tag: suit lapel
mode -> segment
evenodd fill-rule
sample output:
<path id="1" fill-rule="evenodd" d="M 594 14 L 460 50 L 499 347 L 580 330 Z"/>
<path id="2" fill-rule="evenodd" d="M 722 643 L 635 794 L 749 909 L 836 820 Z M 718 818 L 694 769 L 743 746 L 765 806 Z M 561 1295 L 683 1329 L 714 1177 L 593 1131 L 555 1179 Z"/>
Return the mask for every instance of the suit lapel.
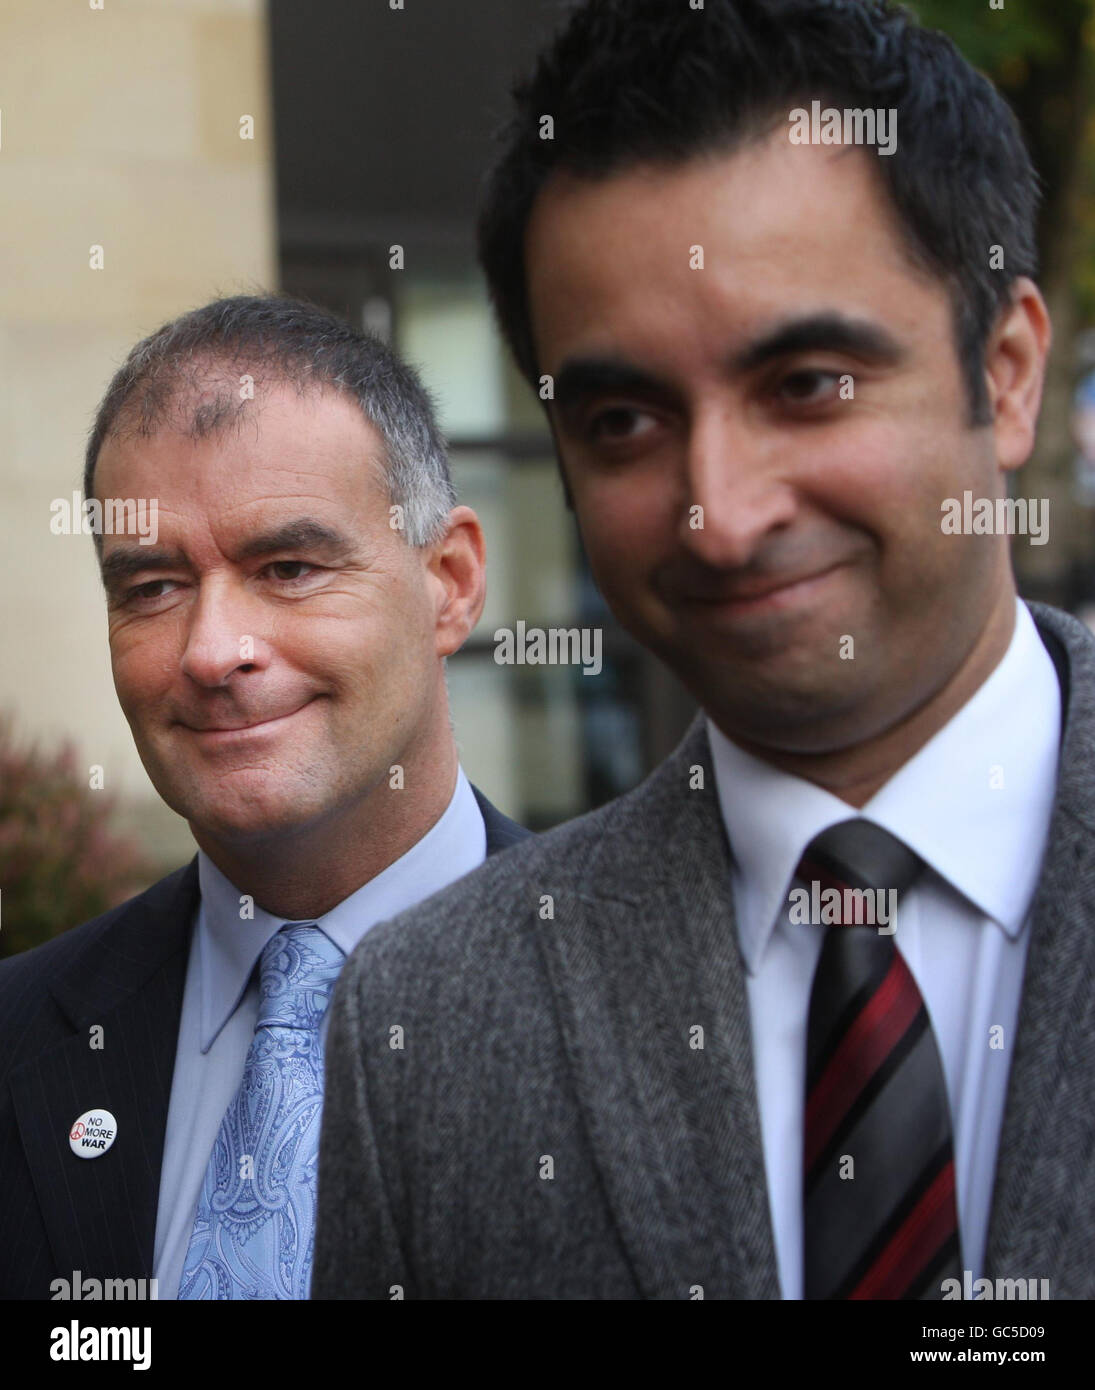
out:
<path id="1" fill-rule="evenodd" d="M 78 1269 L 86 1279 L 151 1277 L 164 1138 L 173 1077 L 192 920 L 200 898 L 196 859 L 125 906 L 49 986 L 61 1016 L 56 1025 L 65 1037 L 13 1070 L 9 1079 L 16 1121 L 50 1246 L 52 1270 L 67 1279 Z M 110 1149 L 91 1159 L 80 1159 L 70 1148 L 68 1133 L 77 1118 L 94 1107 L 110 1111 L 117 1123 L 117 1136 Z M 530 833 L 499 812 L 474 788 L 484 818 L 489 853 L 497 852 Z M 92 1047 L 94 1026 L 102 1028 L 102 1047 Z"/>
<path id="2" fill-rule="evenodd" d="M 1095 1141 L 1095 995 L 1090 984 L 1095 967 L 1095 838 L 1092 817 L 1095 769 L 1095 645 L 1077 622 L 1040 605 L 1029 605 L 1060 672 L 1056 642 L 1065 646 L 1068 664 L 1061 687 L 1067 703 L 1057 795 L 1031 923 L 1031 936 L 1000 1143 L 986 1256 L 988 1278 L 1051 1278 L 1051 1297 L 1091 1297 L 1090 1255 L 1074 1260 L 1095 1229 L 1095 1205 L 1090 1182 L 1081 1177 Z M 1086 1242 L 1070 1239 L 1069 1232 L 1087 1232 Z"/>
<path id="3" fill-rule="evenodd" d="M 767 1204 L 743 966 L 737 949 L 728 860 L 706 738 L 698 722 L 678 752 L 640 789 L 620 803 L 574 894 L 562 897 L 540 935 L 559 1010 L 566 1048 L 598 1163 L 641 1289 L 646 1297 L 688 1297 L 691 1284 L 702 1284 L 709 1297 L 779 1297 Z M 1076 1176 L 1095 1140 L 1095 903 L 1095 645 L 1076 621 L 1032 603 L 1031 608 L 1059 672 L 1067 708 L 1058 791 L 1032 922 L 1032 934 L 1000 1143 L 986 1260 L 989 1278 L 1042 1277 L 1051 1271 L 1052 1296 L 1090 1296 L 1091 1276 L 1082 1241 L 1062 1241 L 1068 1230 L 1095 1231 L 1095 1196 Z M 695 1026 L 704 1027 L 704 1051 L 687 1046 Z M 704 768 L 705 789 L 688 788 L 693 767 Z"/>
<path id="4" fill-rule="evenodd" d="M 679 749 L 643 786 L 617 804 L 577 883 L 558 892 L 554 916 L 539 932 L 569 1062 L 597 1163 L 640 1289 L 645 1297 L 686 1298 L 697 1284 L 709 1298 L 779 1298 L 756 1098 L 748 1005 L 733 913 L 729 860 L 706 735 L 698 719 Z M 1039 604 L 1029 605 L 1061 678 L 1066 713 L 1058 791 L 1039 888 L 1000 1142 L 986 1259 L 989 1278 L 1051 1278 L 1051 1297 L 1091 1297 L 1090 1237 L 1095 1228 L 1095 1193 L 1079 1176 L 1095 1143 L 1095 820 L 1095 642 L 1075 620 Z M 703 788 L 692 787 L 696 768 L 703 769 Z"/>
<path id="5" fill-rule="evenodd" d="M 50 987 L 72 1035 L 11 1073 L 11 1085 L 16 1117 L 58 1274 L 67 1278 L 77 1269 L 87 1277 L 141 1278 L 151 1276 L 161 1159 L 173 1070 L 191 919 L 197 903 L 198 887 L 196 860 L 130 903 Z M 113 1147 L 91 1160 L 73 1154 L 67 1136 L 74 1121 L 87 1110 L 100 1107 L 113 1113 L 118 1126 Z M 92 1047 L 94 1025 L 100 1025 L 102 1047 Z"/>
<path id="6" fill-rule="evenodd" d="M 565 1046 L 597 1163 L 639 1286 L 647 1298 L 689 1299 L 698 1285 L 706 1298 L 779 1298 L 755 1090 L 748 1006 L 733 911 L 729 860 L 704 724 L 698 719 L 677 752 L 639 789 L 617 804 L 578 884 L 559 892 L 553 921 L 543 923 L 539 936 L 556 999 Z"/>
<path id="7" fill-rule="evenodd" d="M 483 818 L 486 835 L 486 854 L 490 856 L 530 836 L 531 832 L 499 811 L 472 783 L 471 788 Z"/>

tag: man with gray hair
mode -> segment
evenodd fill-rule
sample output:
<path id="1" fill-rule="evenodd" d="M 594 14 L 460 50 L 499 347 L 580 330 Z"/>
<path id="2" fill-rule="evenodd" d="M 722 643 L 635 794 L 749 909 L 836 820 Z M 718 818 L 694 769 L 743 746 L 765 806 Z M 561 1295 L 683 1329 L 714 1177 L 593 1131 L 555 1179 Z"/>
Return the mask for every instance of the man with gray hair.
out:
<path id="1" fill-rule="evenodd" d="M 0 1297 L 47 1297 L 154 1278 L 161 1298 L 306 1298 L 310 1285 L 327 999 L 344 959 L 370 927 L 442 888 L 524 834 L 471 786 L 459 765 L 449 717 L 443 661 L 465 642 L 484 605 L 484 542 L 475 512 L 456 505 L 443 445 L 420 381 L 385 346 L 322 310 L 287 298 L 246 296 L 219 300 L 169 323 L 134 348 L 102 399 L 86 450 L 85 493 L 107 515 L 153 518 L 139 536 L 108 528 L 95 539 L 106 596 L 113 681 L 146 770 L 163 800 L 187 820 L 200 850 L 192 862 L 128 903 L 0 967 Z"/>

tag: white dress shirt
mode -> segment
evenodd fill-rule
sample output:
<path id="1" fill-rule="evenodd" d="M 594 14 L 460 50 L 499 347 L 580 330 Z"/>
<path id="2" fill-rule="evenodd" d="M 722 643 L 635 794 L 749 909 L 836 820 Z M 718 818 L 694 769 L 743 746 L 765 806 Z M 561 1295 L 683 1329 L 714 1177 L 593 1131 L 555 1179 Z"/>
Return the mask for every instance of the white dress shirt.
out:
<path id="1" fill-rule="evenodd" d="M 784 1299 L 802 1298 L 802 1163 L 806 1028 L 811 987 L 825 927 L 790 923 L 787 900 L 797 862 L 813 837 L 840 821 L 861 815 L 890 831 L 923 858 L 926 868 L 900 900 L 896 944 L 918 984 L 939 1044 L 952 1118 L 958 1208 L 964 1268 L 981 1277 L 997 1151 L 1030 929 L 1028 920 L 1043 858 L 1056 788 L 1062 702 L 1055 669 L 1025 604 L 1018 602 L 1014 635 L 1002 661 L 960 711 L 860 809 L 741 750 L 707 720 L 720 806 L 731 849 L 733 898 L 747 986 L 763 1147 L 780 1283 Z M 999 1025 L 1002 1047 L 990 1047 L 991 1031 Z"/>
<path id="2" fill-rule="evenodd" d="M 286 922 L 255 906 L 253 919 L 240 917 L 240 893 L 203 853 L 199 853 L 200 903 L 192 932 L 162 1163 L 154 1251 L 154 1269 L 161 1299 L 176 1299 L 206 1168 L 225 1112 L 238 1089 L 258 1014 L 259 988 L 255 967 L 267 942 Z M 366 931 L 437 892 L 485 861 L 487 832 L 471 786 L 461 768 L 449 806 L 432 828 L 404 855 L 323 916 L 311 919 L 348 956 Z M 327 1016 L 320 1024 L 320 1037 L 326 1040 Z"/>

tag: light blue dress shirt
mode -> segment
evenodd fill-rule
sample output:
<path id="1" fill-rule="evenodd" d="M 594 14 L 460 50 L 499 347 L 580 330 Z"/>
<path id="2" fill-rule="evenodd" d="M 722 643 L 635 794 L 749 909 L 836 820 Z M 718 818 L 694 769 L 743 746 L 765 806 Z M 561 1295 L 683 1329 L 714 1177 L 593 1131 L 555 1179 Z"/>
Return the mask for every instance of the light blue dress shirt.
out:
<path id="1" fill-rule="evenodd" d="M 777 1261 L 783 1297 L 802 1297 L 802 1160 L 806 1023 L 810 991 L 825 928 L 790 923 L 787 900 L 797 862 L 815 834 L 858 814 L 887 829 L 917 852 L 928 866 L 899 902 L 895 940 L 921 991 L 939 1044 L 951 1111 L 964 1268 L 981 1278 L 997 1152 L 1030 930 L 1028 920 L 1044 854 L 1056 791 L 1062 701 L 1055 670 L 1026 606 L 1018 601 L 1014 636 L 1002 661 L 961 710 L 860 809 L 743 752 L 708 721 L 719 801 L 732 852 L 732 889 L 747 986 L 761 1127 Z"/>
<path id="2" fill-rule="evenodd" d="M 199 852 L 200 903 L 192 932 L 162 1163 L 154 1249 L 154 1270 L 162 1300 L 176 1297 L 206 1167 L 226 1109 L 237 1092 L 258 1013 L 259 991 L 253 973 L 266 942 L 285 922 L 255 906 L 253 919 L 240 917 L 241 894 L 204 854 Z M 477 801 L 461 768 L 449 806 L 428 833 L 404 855 L 323 916 L 313 920 L 347 956 L 371 926 L 388 919 L 443 888 L 482 863 L 486 855 L 486 830 Z M 327 1017 L 319 1029 L 325 1040 Z"/>

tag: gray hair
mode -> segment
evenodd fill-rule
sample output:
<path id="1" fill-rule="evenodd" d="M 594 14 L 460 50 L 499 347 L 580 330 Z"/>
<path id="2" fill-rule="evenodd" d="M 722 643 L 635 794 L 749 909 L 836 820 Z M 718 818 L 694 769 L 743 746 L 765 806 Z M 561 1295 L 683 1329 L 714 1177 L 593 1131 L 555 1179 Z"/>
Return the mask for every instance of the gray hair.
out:
<path id="1" fill-rule="evenodd" d="M 359 331 L 334 314 L 309 303 L 280 295 L 224 297 L 172 320 L 137 344 L 114 376 L 98 408 L 87 445 L 83 482 L 85 497 L 93 497 L 95 464 L 105 439 L 126 430 L 146 439 L 164 427 L 173 410 L 182 408 L 216 368 L 242 368 L 253 377 L 260 368 L 264 383 L 294 384 L 301 394 L 327 386 L 353 399 L 382 437 L 386 456 L 383 462 L 390 503 L 403 509 L 402 533 L 410 546 L 425 546 L 440 538 L 455 498 L 445 447 L 430 397 L 416 373 L 377 338 Z M 247 403 L 233 386 L 184 410 L 182 427 L 190 439 L 200 439 L 240 421 Z"/>

